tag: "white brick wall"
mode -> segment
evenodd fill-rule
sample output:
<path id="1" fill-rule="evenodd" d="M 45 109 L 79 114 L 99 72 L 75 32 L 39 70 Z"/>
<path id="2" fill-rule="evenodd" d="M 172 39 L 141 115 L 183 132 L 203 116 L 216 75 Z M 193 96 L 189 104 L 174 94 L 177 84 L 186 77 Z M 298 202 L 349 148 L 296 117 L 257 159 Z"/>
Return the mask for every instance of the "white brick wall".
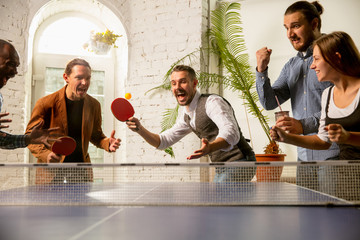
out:
<path id="1" fill-rule="evenodd" d="M 128 91 L 132 93 L 134 106 L 136 110 L 136 116 L 142 118 L 142 124 L 150 130 L 157 133 L 161 130 L 160 124 L 162 112 L 167 108 L 173 108 L 176 104 L 175 100 L 171 94 L 167 92 L 160 92 L 145 94 L 149 89 L 162 83 L 162 78 L 172 63 L 179 58 L 201 46 L 202 1 L 160 1 L 147 1 L 143 4 L 132 4 L 130 11 L 123 11 L 135 16 L 136 11 L 142 13 L 133 18 L 126 26 L 129 32 L 129 42 L 130 46 L 129 53 L 129 75 L 126 87 Z M 157 161 L 162 162 L 167 161 L 184 161 L 189 154 L 198 147 L 198 139 L 194 136 L 190 136 L 174 147 L 176 158 L 177 159 L 173 160 L 162 151 L 155 150 L 153 147 L 144 142 L 141 137 L 136 134 L 129 131 L 126 148 L 126 161 Z M 177 149 L 186 142 L 185 151 L 184 148 Z"/>
<path id="2" fill-rule="evenodd" d="M 201 39 L 203 28 L 203 19 L 202 15 L 207 7 L 207 1 L 173 0 L 146 0 L 118 1 L 102 0 L 103 4 L 116 9 L 121 15 L 125 29 L 127 29 L 129 46 L 129 58 L 128 78 L 126 84 L 126 92 L 131 92 L 133 96 L 132 101 L 136 110 L 136 116 L 142 118 L 142 122 L 150 131 L 159 132 L 162 112 L 167 108 L 173 108 L 176 103 L 172 95 L 168 92 L 155 92 L 145 95 L 149 89 L 162 83 L 162 77 L 174 61 L 186 54 L 198 48 L 201 44 Z M 25 82 L 24 71 L 27 67 L 27 49 L 29 28 L 32 18 L 39 9 L 49 1 L 43 0 L 0 0 L 0 13 L 1 19 L 0 38 L 12 40 L 21 58 L 21 65 L 19 69 L 19 75 L 14 78 L 1 90 L 5 100 L 4 108 L 9 112 L 13 121 L 10 125 L 9 132 L 17 134 L 24 133 L 25 124 L 25 94 L 32 90 L 25 88 Z M 125 144 L 126 159 L 119 159 L 119 161 L 157 161 L 161 162 L 168 161 L 185 161 L 186 156 L 199 147 L 198 139 L 193 135 L 186 138 L 175 147 L 176 160 L 172 159 L 163 152 L 156 150 L 143 141 L 142 138 L 125 128 L 126 133 Z M 27 153 L 23 148 L 16 150 L 0 150 L 0 162 L 23 162 Z"/>

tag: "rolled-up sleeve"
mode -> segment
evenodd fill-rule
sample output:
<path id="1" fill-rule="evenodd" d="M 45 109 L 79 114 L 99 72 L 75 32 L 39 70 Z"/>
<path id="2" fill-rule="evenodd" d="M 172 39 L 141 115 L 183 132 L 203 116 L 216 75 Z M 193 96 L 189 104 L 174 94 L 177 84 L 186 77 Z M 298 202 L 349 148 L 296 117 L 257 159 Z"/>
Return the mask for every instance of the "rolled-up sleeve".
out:
<path id="1" fill-rule="evenodd" d="M 240 134 L 238 125 L 236 121 L 232 107 L 222 98 L 216 95 L 210 95 L 206 103 L 206 112 L 209 118 L 215 123 L 219 130 L 217 138 L 222 138 L 230 145 L 227 149 L 222 149 L 222 151 L 228 151 L 232 149 L 234 145 L 238 143 L 240 139 Z"/>
<path id="2" fill-rule="evenodd" d="M 175 125 L 171 128 L 159 134 L 160 138 L 160 144 L 157 149 L 162 150 L 163 150 L 171 146 L 180 140 L 192 131 L 188 125 L 186 124 L 184 120 L 183 121 L 184 116 L 185 115 L 181 114 L 177 121 Z"/>

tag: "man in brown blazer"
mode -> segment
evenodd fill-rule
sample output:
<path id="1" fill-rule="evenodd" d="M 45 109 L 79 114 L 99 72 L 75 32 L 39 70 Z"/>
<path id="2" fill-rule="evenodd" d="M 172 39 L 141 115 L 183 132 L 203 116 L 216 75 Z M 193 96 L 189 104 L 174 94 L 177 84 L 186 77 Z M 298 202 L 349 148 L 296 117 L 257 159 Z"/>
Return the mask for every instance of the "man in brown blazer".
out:
<path id="1" fill-rule="evenodd" d="M 57 133 L 74 138 L 77 144 L 75 151 L 70 156 L 65 156 L 56 154 L 46 147 L 39 145 L 29 145 L 28 147 L 33 155 L 38 159 L 38 163 L 66 163 L 81 162 L 90 163 L 90 157 L 88 153 L 89 142 L 91 141 L 96 147 L 101 148 L 109 152 L 114 152 L 119 148 L 121 140 L 114 137 L 115 130 L 112 131 L 110 138 L 107 138 L 102 131 L 101 124 L 102 120 L 100 103 L 94 98 L 86 93 L 90 85 L 91 73 L 91 68 L 88 62 L 82 59 L 77 58 L 72 60 L 67 65 L 63 77 L 67 84 L 59 90 L 38 100 L 32 112 L 30 120 L 27 126 L 26 133 L 30 133 L 37 124 L 42 121 L 45 128 L 52 127 L 60 127 Z M 70 178 L 65 172 L 60 174 L 60 170 L 51 170 L 43 168 L 44 169 L 37 169 L 36 183 L 45 183 L 66 181 L 66 178 Z M 71 176 L 71 178 L 82 177 L 82 181 L 92 181 L 92 172 L 88 169 L 79 176 Z"/>

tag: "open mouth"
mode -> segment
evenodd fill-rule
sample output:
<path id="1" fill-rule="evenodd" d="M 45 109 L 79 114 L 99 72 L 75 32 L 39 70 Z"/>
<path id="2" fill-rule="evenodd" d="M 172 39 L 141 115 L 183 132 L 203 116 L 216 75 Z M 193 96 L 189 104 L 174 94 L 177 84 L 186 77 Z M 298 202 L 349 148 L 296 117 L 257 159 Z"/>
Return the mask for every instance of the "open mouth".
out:
<path id="1" fill-rule="evenodd" d="M 85 94 L 87 91 L 87 89 L 81 88 L 79 88 L 78 91 L 80 94 Z"/>
<path id="2" fill-rule="evenodd" d="M 295 44 L 299 44 L 300 43 L 300 39 L 296 38 L 297 39 L 291 39 L 292 43 Z"/>
<path id="3" fill-rule="evenodd" d="M 177 91 L 176 96 L 179 102 L 180 101 L 184 101 L 186 97 L 186 93 L 184 92 L 178 92 Z"/>

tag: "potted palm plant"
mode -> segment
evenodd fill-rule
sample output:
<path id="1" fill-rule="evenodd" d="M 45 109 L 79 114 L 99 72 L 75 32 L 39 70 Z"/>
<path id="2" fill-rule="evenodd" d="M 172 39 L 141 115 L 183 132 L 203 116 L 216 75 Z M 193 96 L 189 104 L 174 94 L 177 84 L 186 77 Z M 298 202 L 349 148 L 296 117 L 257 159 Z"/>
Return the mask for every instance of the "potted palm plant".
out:
<path id="1" fill-rule="evenodd" d="M 216 9 L 211 13 L 211 25 L 208 31 L 209 42 L 209 46 L 205 48 L 203 47 L 193 52 L 188 54 L 174 63 L 164 77 L 163 84 L 150 90 L 159 89 L 171 90 L 169 77 L 174 66 L 179 64 L 190 63 L 197 60 L 206 53 L 210 53 L 218 59 L 220 69 L 223 69 L 222 73 L 217 73 L 199 72 L 197 76 L 200 88 L 208 88 L 215 85 L 230 89 L 235 92 L 238 92 L 239 97 L 244 100 L 245 107 L 250 114 L 259 120 L 260 124 L 270 143 L 264 148 L 264 154 L 256 154 L 257 161 L 284 161 L 285 154 L 279 154 L 279 147 L 277 143 L 270 138 L 269 131 L 269 118 L 264 114 L 264 110 L 259 107 L 259 100 L 255 87 L 255 75 L 250 65 L 245 43 L 243 36 L 243 30 L 241 26 L 240 3 L 236 2 L 231 3 L 227 2 L 219 2 Z M 177 116 L 178 106 L 173 109 L 167 109 L 165 113 L 161 126 L 163 131 L 171 127 L 175 122 Z M 170 147 L 166 152 L 173 154 L 172 150 Z M 264 179 L 260 176 L 257 176 L 258 179 Z M 260 168 L 258 166 L 258 170 L 265 170 Z M 258 171 L 259 175 L 262 172 Z"/>

